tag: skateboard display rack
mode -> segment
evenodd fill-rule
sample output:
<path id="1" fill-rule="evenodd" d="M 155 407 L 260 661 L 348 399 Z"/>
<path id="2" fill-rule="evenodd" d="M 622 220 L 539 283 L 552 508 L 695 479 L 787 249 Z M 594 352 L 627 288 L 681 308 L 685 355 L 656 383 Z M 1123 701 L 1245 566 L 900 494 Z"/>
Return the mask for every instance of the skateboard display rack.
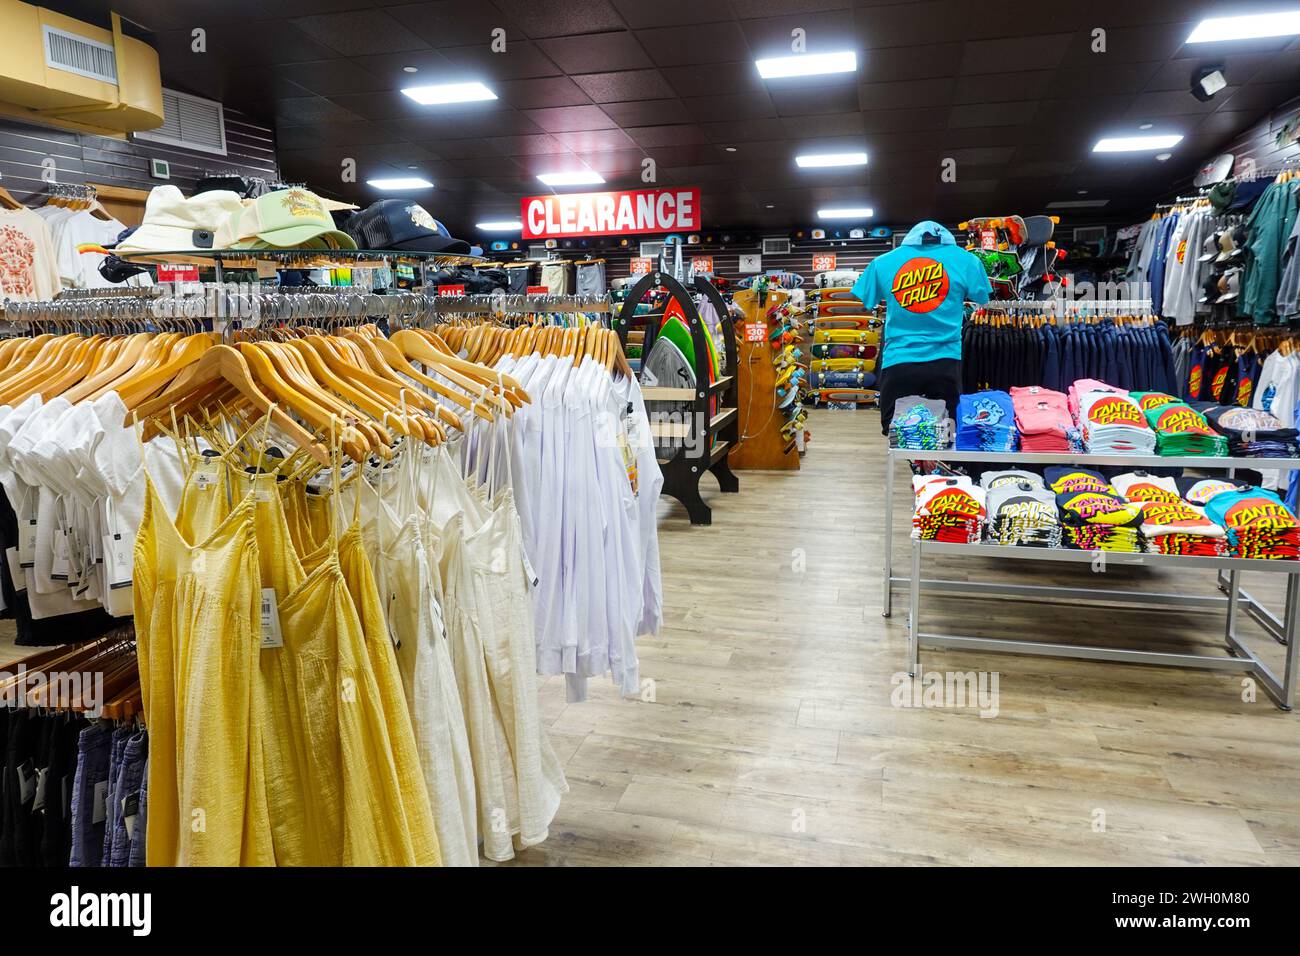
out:
<path id="1" fill-rule="evenodd" d="M 633 324 L 662 317 L 662 313 L 636 314 L 636 307 L 647 293 L 661 288 L 680 305 L 697 356 L 708 356 L 707 333 L 692 293 L 704 295 L 712 304 L 723 326 L 725 368 L 716 381 L 709 383 L 707 369 L 696 367 L 696 388 L 645 387 L 641 392 L 646 401 L 690 402 L 691 423 L 651 422 L 651 435 L 657 442 L 665 440 L 678 442 L 674 452 L 658 460 L 664 479 L 662 493 L 677 499 L 686 508 L 692 524 L 711 525 L 711 509 L 700 496 L 699 483 L 706 471 L 714 475 L 722 492 L 739 492 L 739 481 L 729 466 L 728 455 L 739 439 L 739 412 L 737 406 L 737 355 L 731 311 L 715 287 L 700 275 L 687 286 L 666 271 L 658 270 L 646 274 L 630 288 L 612 325 L 625 349 Z M 654 322 L 646 322 L 642 356 L 649 356 L 659 329 Z M 710 413 L 710 398 L 717 396 L 716 411 Z M 703 435 L 693 434 L 693 430 L 702 423 Z"/>

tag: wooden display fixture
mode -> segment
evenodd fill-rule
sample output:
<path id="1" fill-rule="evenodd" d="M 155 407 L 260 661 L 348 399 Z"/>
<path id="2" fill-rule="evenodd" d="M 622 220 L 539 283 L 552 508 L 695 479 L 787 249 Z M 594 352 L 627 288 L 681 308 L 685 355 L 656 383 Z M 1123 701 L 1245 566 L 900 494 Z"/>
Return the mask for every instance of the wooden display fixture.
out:
<path id="1" fill-rule="evenodd" d="M 739 291 L 732 298 L 744 315 L 736 327 L 738 408 L 740 443 L 729 453 L 732 469 L 771 470 L 799 470 L 801 456 L 780 433 L 786 417 L 777 404 L 774 358 L 777 353 L 768 339 L 771 328 L 768 313 L 786 303 L 791 296 L 784 290 L 770 288 L 762 292 L 747 289 Z"/>

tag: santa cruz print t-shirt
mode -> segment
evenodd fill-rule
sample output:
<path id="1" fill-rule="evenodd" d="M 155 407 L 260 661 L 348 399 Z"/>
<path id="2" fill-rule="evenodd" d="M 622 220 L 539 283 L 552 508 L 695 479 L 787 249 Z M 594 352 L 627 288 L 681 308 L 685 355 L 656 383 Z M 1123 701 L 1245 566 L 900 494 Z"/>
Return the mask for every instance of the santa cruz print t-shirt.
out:
<path id="1" fill-rule="evenodd" d="M 961 330 L 964 301 L 987 302 L 991 291 L 985 268 L 975 256 L 954 244 L 904 244 L 872 261 L 852 290 L 868 308 L 884 301 L 886 308 L 883 369 L 899 364 L 961 358 Z"/>

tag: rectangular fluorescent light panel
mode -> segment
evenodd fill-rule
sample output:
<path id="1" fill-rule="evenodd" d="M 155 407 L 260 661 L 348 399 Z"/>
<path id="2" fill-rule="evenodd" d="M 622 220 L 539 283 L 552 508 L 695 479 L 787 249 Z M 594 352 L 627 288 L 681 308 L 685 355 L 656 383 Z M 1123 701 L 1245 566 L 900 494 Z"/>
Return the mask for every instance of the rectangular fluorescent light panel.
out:
<path id="1" fill-rule="evenodd" d="M 575 171 L 571 172 L 560 172 L 539 174 L 537 178 L 543 183 L 550 186 L 560 186 L 598 184 L 604 183 L 606 179 L 600 174 L 593 171 Z"/>
<path id="2" fill-rule="evenodd" d="M 1178 134 L 1122 137 L 1109 137 L 1099 140 L 1093 148 L 1093 152 L 1123 152 L 1167 149 L 1173 147 L 1182 140 L 1183 136 Z"/>
<path id="3" fill-rule="evenodd" d="M 1187 39 L 1186 43 L 1218 42 L 1294 35 L 1300 33 L 1300 9 L 1281 12 L 1211 18 L 1201 21 Z"/>
<path id="4" fill-rule="evenodd" d="M 372 179 L 367 181 L 368 185 L 379 189 L 388 190 L 419 189 L 432 188 L 434 184 L 426 179 L 415 177 L 397 178 L 388 178 Z"/>
<path id="5" fill-rule="evenodd" d="M 802 168 L 819 168 L 862 165 L 868 164 L 868 155 L 864 152 L 851 152 L 849 153 L 819 154 L 800 155 L 796 157 L 796 164 Z"/>
<path id="6" fill-rule="evenodd" d="M 845 207 L 843 208 L 830 208 L 818 210 L 818 218 L 823 219 L 866 219 L 874 217 L 874 210 L 870 207 Z"/>
<path id="7" fill-rule="evenodd" d="M 1096 200 L 1079 200 L 1057 201 L 1048 203 L 1046 208 L 1053 209 L 1092 208 L 1098 208 L 1106 206 L 1110 201 L 1106 199 L 1098 199 Z"/>
<path id="8" fill-rule="evenodd" d="M 759 59 L 755 62 L 761 77 L 767 79 L 829 74 L 856 71 L 857 67 L 856 53 L 852 50 L 832 53 L 807 54 Z"/>
<path id="9" fill-rule="evenodd" d="M 522 230 L 522 223 L 516 220 L 514 221 L 489 221 L 477 223 L 476 227 L 481 230 L 489 232 L 510 232 Z"/>
<path id="10" fill-rule="evenodd" d="M 402 93 L 421 105 L 435 105 L 490 100 L 498 99 L 496 94 L 481 82 L 458 83 L 422 86 L 403 88 Z"/>

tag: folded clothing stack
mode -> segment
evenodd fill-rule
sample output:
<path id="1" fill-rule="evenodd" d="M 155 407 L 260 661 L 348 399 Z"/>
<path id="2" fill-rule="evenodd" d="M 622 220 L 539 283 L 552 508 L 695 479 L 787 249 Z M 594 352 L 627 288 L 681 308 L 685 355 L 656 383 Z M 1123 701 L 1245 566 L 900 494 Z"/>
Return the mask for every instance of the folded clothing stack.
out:
<path id="1" fill-rule="evenodd" d="M 1183 499 L 1174 479 L 1149 475 L 1140 471 L 1115 476 L 1112 482 L 1119 494 L 1142 509 L 1141 532 L 1145 550 L 1149 553 L 1209 557 L 1229 556 L 1231 549 L 1225 530 L 1206 516 L 1202 508 Z"/>
<path id="2" fill-rule="evenodd" d="M 914 493 L 916 501 L 913 519 L 912 538 L 949 543 L 980 543 L 985 517 L 985 494 L 983 489 L 966 477 L 952 477 L 939 475 L 913 476 Z"/>
<path id="3" fill-rule="evenodd" d="M 1021 450 L 1027 452 L 1078 452 L 1081 448 L 1078 431 L 1068 406 L 1066 394 L 1037 386 L 1025 387 L 1013 387 L 1010 392 L 1017 428 L 1020 434 Z"/>
<path id="4" fill-rule="evenodd" d="M 1141 393 L 1136 392 L 1129 395 L 1138 405 L 1156 436 L 1157 454 L 1164 456 L 1214 456 L 1223 457 L 1228 454 L 1228 441 L 1224 436 L 1212 428 L 1202 414 L 1180 400 L 1166 394 L 1153 392 Z"/>
<path id="5" fill-rule="evenodd" d="M 1226 437 L 1229 454 L 1234 457 L 1277 458 L 1293 457 L 1297 456 L 1297 437 L 1300 433 L 1295 429 L 1286 427 L 1273 415 L 1261 409 L 1232 406 L 1210 406 L 1204 410 L 1204 415 L 1214 429 Z"/>
<path id="6" fill-rule="evenodd" d="M 1062 536 L 1055 495 L 1043 485 L 1041 477 L 1025 472 L 1006 471 L 1002 472 L 985 472 L 980 481 L 985 490 L 990 540 L 1002 545 L 1041 547 L 1061 547 Z"/>
<path id="7" fill-rule="evenodd" d="M 1095 391 L 1079 394 L 1080 424 L 1085 451 L 1092 454 L 1125 454 L 1154 455 L 1156 438 L 1137 403 L 1125 393 L 1117 390 Z"/>
<path id="8" fill-rule="evenodd" d="M 1002 391 L 990 390 L 959 396 L 956 423 L 956 449 L 961 450 L 1000 452 L 1016 451 L 1018 438 L 1015 422 L 1015 413 L 1010 395 Z"/>
<path id="9" fill-rule="evenodd" d="M 907 396 L 896 400 L 893 416 L 890 423 L 890 447 L 914 450 L 945 450 L 951 447 L 952 433 L 952 422 L 948 416 L 946 403 L 941 400 L 925 399 L 918 396 Z"/>
<path id="10" fill-rule="evenodd" d="M 1264 489 L 1252 487 L 1242 490 L 1222 491 L 1209 499 L 1205 506 L 1206 515 L 1224 528 L 1234 547 L 1235 556 L 1243 558 L 1294 559 L 1300 556 L 1300 523 L 1275 493 Z"/>
<path id="11" fill-rule="evenodd" d="M 1056 501 L 1063 529 L 1063 539 L 1067 547 L 1091 551 L 1136 552 L 1140 550 L 1139 530 L 1142 519 L 1140 506 L 1126 501 L 1115 494 L 1100 490 L 1081 490 L 1057 493 Z"/>

